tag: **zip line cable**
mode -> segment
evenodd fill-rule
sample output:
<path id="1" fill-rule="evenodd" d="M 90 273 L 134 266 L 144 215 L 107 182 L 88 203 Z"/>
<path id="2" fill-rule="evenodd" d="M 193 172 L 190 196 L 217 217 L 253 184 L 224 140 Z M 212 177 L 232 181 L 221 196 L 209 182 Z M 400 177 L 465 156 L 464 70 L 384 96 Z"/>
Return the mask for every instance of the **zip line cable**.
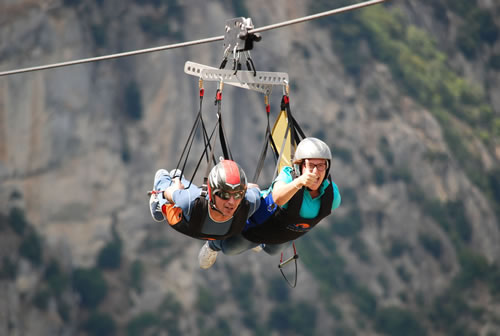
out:
<path id="1" fill-rule="evenodd" d="M 22 73 L 55 68 L 74 65 L 112 59 L 136 55 L 184 47 L 207 43 L 224 40 L 224 35 L 191 41 L 162 46 L 119 53 L 64 62 L 18 69 L 0 72 L 0 77 L 5 76 Z M 256 33 L 279 28 L 316 19 L 349 11 L 385 2 L 386 0 L 372 0 L 339 8 L 315 14 L 270 25 L 254 29 L 248 31 L 248 33 Z"/>

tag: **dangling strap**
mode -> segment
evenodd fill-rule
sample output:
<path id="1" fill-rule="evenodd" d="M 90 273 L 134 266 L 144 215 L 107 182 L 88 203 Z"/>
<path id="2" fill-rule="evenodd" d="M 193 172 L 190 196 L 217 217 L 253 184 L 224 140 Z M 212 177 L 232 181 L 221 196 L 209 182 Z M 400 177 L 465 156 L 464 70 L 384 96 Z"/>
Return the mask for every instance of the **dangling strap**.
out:
<path id="1" fill-rule="evenodd" d="M 183 161 L 181 171 L 184 172 L 191 149 L 194 142 L 196 131 L 200 125 L 202 129 L 204 142 L 206 147 L 208 141 L 208 144 L 210 146 L 206 129 L 202 116 L 203 99 L 204 95 L 203 82 L 200 78 L 199 85 L 200 89 L 199 98 L 200 96 L 199 110 L 196 118 L 185 145 L 178 162 L 175 168 L 178 169 Z M 191 179 L 192 180 L 196 174 L 196 168 Z M 207 160 L 209 159 L 207 156 Z"/>
<path id="2" fill-rule="evenodd" d="M 203 178 L 202 193 L 203 196 L 207 195 L 206 194 L 207 186 L 206 184 L 208 175 L 210 171 L 211 167 L 211 162 L 216 163 L 214 155 L 215 143 L 217 138 L 216 133 L 217 125 L 215 125 L 214 129 L 213 129 L 209 138 L 208 137 L 208 142 L 204 149 L 204 150 L 195 168 L 195 171 L 193 175 L 187 188 L 189 188 L 191 185 L 195 175 L 200 165 L 204 155 L 207 155 L 208 151 L 206 149 L 211 148 L 210 154 L 208 155 L 207 166 L 206 172 Z M 211 146 L 210 141 L 214 138 L 213 144 Z M 214 136 L 215 133 L 215 138 Z"/>
<path id="3" fill-rule="evenodd" d="M 219 136 L 223 153 L 223 155 L 224 159 L 228 159 L 233 160 L 232 157 L 228 143 L 227 143 L 223 124 L 221 111 L 222 91 L 223 87 L 223 83 L 221 80 L 220 85 L 220 86 L 216 93 L 215 105 L 217 105 L 217 113 L 219 128 Z"/>
<path id="4" fill-rule="evenodd" d="M 283 262 L 283 251 L 281 254 L 280 263 L 278 266 L 283 277 L 287 283 L 291 288 L 295 288 L 297 283 L 297 275 L 298 273 L 297 260 L 299 256 L 296 251 L 296 247 L 293 241 L 292 244 L 294 255 Z M 294 261 L 295 265 L 295 273 L 293 285 L 292 284 L 285 275 L 283 271 L 283 269 L 289 262 Z"/>
<path id="5" fill-rule="evenodd" d="M 290 106 L 290 99 L 289 97 L 286 93 L 282 98 L 281 105 L 281 109 L 286 111 L 287 117 L 289 124 L 289 126 L 292 132 L 292 138 L 295 143 L 294 145 L 297 145 L 300 141 L 306 137 L 305 134 L 294 117 L 293 117 Z"/>
<path id="6" fill-rule="evenodd" d="M 215 159 L 213 157 L 209 157 L 207 148 L 211 148 L 210 142 L 213 136 L 216 127 L 209 137 L 203 120 L 202 113 L 203 102 L 204 94 L 203 81 L 200 77 L 199 84 L 199 94 L 200 100 L 199 107 L 199 111 L 196 118 L 187 140 L 178 162 L 175 168 L 178 169 L 183 161 L 181 171 L 184 172 L 186 167 L 188 158 L 195 139 L 195 134 L 199 127 L 201 127 L 203 140 L 205 145 L 205 148 L 197 165 L 193 173 L 189 184 L 187 188 L 191 186 L 200 164 L 205 154 L 207 162 L 209 162 L 211 158 L 215 163 Z"/>
<path id="7" fill-rule="evenodd" d="M 285 113 L 287 121 L 287 126 L 284 134 L 284 138 L 280 149 L 278 149 L 272 135 L 269 124 L 269 114 L 270 108 L 267 100 L 269 96 L 266 96 L 267 127 L 266 129 L 264 145 L 260 155 L 253 181 L 256 183 L 259 177 L 264 164 L 265 158 L 267 154 L 267 146 L 271 144 L 276 161 L 276 165 L 274 171 L 272 180 L 274 180 L 278 174 L 281 160 L 287 141 L 290 141 L 291 152 L 301 140 L 306 137 L 303 131 L 296 120 L 291 113 L 290 102 L 288 94 L 288 86 L 287 84 L 281 102 L 281 113 Z M 293 151 L 289 154 L 293 157 Z M 288 137 L 290 131 L 290 140 Z"/>
<path id="8" fill-rule="evenodd" d="M 252 182 L 257 183 L 264 164 L 265 159 L 267 155 L 267 149 L 270 144 L 273 149 L 273 153 L 275 156 L 275 160 L 278 160 L 278 151 L 275 144 L 271 134 L 270 125 L 270 119 L 269 121 L 270 112 L 269 95 L 265 95 L 265 101 L 267 120 L 267 126 L 264 138 L 265 138 L 264 144 L 262 149 L 254 176 Z"/>

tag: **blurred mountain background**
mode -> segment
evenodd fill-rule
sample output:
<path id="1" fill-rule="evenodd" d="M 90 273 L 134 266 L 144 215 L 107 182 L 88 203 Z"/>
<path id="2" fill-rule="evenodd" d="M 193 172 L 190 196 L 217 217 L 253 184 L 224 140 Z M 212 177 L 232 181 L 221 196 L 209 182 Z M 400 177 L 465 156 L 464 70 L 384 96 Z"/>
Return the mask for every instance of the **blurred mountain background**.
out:
<path id="1" fill-rule="evenodd" d="M 500 335 L 500 40 L 500 2 L 490 0 L 399 0 L 263 33 L 252 54 L 257 70 L 289 73 L 292 111 L 307 135 L 319 137 L 330 145 L 333 153 L 332 174 L 342 193 L 342 206 L 296 244 L 299 255 L 297 288 L 290 289 L 276 268 L 280 258 L 250 251 L 238 256 L 221 256 L 210 270 L 200 270 L 196 256 L 203 242 L 185 237 L 149 216 L 147 191 L 151 189 L 155 170 L 175 168 L 198 109 L 198 81 L 182 71 L 187 60 L 219 67 L 224 45 L 220 42 L 74 66 L 0 77 L 0 335 L 212 335 L 337 335 Z M 85 58 L 223 35 L 225 20 L 240 16 L 251 17 L 256 28 L 347 5 L 353 1 L 138 0 L 0 0 L 0 71 Z M 266 121 L 263 95 L 225 85 L 222 112 L 233 156 L 252 177 L 262 144 Z M 215 124 L 215 83 L 206 83 L 204 117 L 208 125 Z M 271 97 L 271 121 L 277 116 L 282 92 L 275 90 Z M 273 176 L 270 162 L 258 183 L 265 189 Z M 205 169 L 202 165 L 195 181 L 199 181 Z M 192 160 L 201 152 L 201 139 Z M 194 173 L 192 161 L 185 175 Z M 286 270 L 293 279 L 293 266 Z"/>

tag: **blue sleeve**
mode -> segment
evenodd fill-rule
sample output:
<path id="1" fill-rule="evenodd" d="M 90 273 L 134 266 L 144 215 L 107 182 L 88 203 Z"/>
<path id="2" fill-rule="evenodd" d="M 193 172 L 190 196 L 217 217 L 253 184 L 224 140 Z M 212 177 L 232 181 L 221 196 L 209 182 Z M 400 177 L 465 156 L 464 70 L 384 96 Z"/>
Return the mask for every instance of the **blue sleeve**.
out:
<path id="1" fill-rule="evenodd" d="M 172 197 L 175 207 L 178 207 L 182 209 L 183 213 L 187 220 L 189 220 L 192 209 L 192 206 L 196 198 L 200 197 L 201 193 L 201 188 L 191 185 L 190 189 L 178 189 L 173 192 Z"/>
<path id="2" fill-rule="evenodd" d="M 245 199 L 249 202 L 250 206 L 248 216 L 248 218 L 259 208 L 261 200 L 260 197 L 260 192 L 259 188 L 250 188 L 246 190 Z"/>
<path id="3" fill-rule="evenodd" d="M 332 211 L 340 206 L 341 202 L 341 196 L 338 188 L 336 184 L 332 181 L 333 191 L 334 195 L 334 199 L 332 203 Z"/>

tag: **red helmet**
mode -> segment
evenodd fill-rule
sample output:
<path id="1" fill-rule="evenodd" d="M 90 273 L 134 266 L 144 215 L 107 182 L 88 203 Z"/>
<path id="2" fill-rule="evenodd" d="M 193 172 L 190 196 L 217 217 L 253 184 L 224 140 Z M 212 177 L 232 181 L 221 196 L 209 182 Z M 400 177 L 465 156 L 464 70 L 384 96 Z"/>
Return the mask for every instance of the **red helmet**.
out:
<path id="1" fill-rule="evenodd" d="M 208 178 L 208 191 L 210 200 L 213 202 L 215 193 L 220 192 L 218 193 L 230 192 L 228 193 L 240 192 L 243 197 L 247 187 L 247 178 L 242 168 L 235 162 L 231 160 L 223 160 L 213 167 L 210 172 Z"/>

